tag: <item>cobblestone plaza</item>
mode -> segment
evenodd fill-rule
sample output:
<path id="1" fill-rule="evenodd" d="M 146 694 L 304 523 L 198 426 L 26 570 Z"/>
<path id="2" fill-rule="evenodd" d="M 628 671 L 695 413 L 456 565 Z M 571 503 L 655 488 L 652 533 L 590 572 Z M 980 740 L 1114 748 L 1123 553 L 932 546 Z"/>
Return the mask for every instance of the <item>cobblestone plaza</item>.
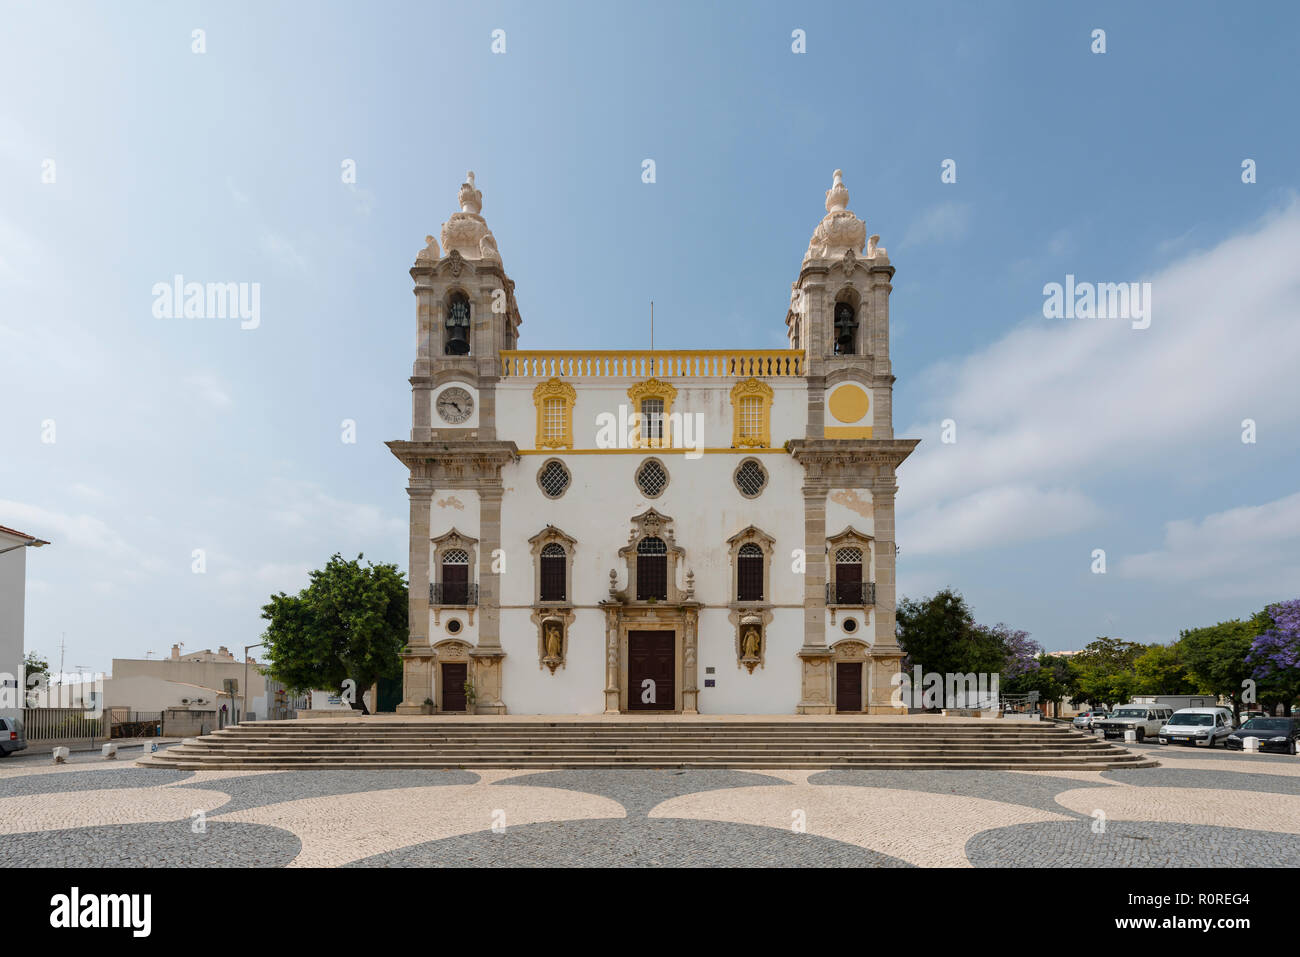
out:
<path id="1" fill-rule="evenodd" d="M 118 763 L 79 753 L 66 765 L 52 766 L 47 756 L 14 757 L 0 765 L 0 860 L 7 866 L 139 867 L 544 866 L 818 866 L 969 867 L 1007 866 L 1271 867 L 1300 865 L 1300 762 L 1296 758 L 1139 745 L 1131 749 L 1160 760 L 1160 767 L 1104 771 L 856 770 L 796 771 L 679 770 L 429 771 L 419 770 L 183 771 L 135 766 L 127 749 Z"/>

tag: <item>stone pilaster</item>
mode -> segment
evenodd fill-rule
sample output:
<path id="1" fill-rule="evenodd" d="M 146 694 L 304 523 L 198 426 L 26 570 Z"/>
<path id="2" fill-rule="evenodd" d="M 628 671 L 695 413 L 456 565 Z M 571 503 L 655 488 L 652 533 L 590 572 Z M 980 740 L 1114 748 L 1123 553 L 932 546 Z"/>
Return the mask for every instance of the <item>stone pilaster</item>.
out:
<path id="1" fill-rule="evenodd" d="M 477 701 L 476 713 L 505 714 L 507 709 L 502 699 L 502 683 L 501 666 L 504 655 L 500 641 L 499 576 L 495 568 L 496 554 L 501 546 L 501 510 L 503 489 L 498 478 L 496 485 L 489 484 L 478 488 L 480 507 L 480 527 L 478 559 L 479 602 L 478 607 L 478 646 L 470 653 L 475 661 Z"/>
<path id="2" fill-rule="evenodd" d="M 430 552 L 430 511 L 434 488 L 424 486 L 416 487 L 408 487 L 410 507 L 409 517 L 408 590 L 408 647 L 410 655 L 404 658 L 404 685 L 403 700 L 398 709 L 398 713 L 419 713 L 425 697 L 432 697 L 428 662 L 419 656 L 432 653 L 429 640 Z"/>
<path id="3" fill-rule="evenodd" d="M 605 714 L 620 714 L 620 664 L 618 614 L 614 608 L 608 608 L 606 614 L 605 656 L 606 660 Z"/>
<path id="4" fill-rule="evenodd" d="M 698 714 L 698 650 L 697 646 L 698 614 L 694 609 L 689 609 L 685 612 L 684 621 L 683 648 L 683 667 L 682 714 Z"/>
<path id="5" fill-rule="evenodd" d="M 875 562 L 876 602 L 874 610 L 875 630 L 869 681 L 868 713 L 903 713 L 907 711 L 891 703 L 894 688 L 890 678 L 901 669 L 903 654 L 896 637 L 896 587 L 895 498 L 897 487 L 891 474 L 872 482 L 872 494 L 875 537 Z"/>
<path id="6" fill-rule="evenodd" d="M 804 485 L 805 541 L 804 643 L 798 654 L 802 663 L 801 697 L 798 707 L 798 713 L 812 714 L 831 713 L 834 709 L 831 691 L 831 653 L 826 644 L 825 592 L 827 577 L 825 540 L 826 530 L 826 507 L 828 488 L 824 483 Z"/>

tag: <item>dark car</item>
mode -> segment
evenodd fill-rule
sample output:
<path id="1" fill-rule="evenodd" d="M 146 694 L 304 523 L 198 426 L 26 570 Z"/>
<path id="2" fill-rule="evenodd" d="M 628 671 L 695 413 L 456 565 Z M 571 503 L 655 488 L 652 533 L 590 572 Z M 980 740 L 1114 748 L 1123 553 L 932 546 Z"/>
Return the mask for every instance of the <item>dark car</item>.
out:
<path id="1" fill-rule="evenodd" d="M 1246 722 L 1239 728 L 1225 738 L 1224 745 L 1228 750 L 1243 750 L 1244 740 L 1249 737 L 1258 738 L 1260 751 L 1275 751 L 1295 755 L 1297 751 L 1297 741 L 1300 737 L 1300 719 L 1289 717 L 1255 717 Z"/>

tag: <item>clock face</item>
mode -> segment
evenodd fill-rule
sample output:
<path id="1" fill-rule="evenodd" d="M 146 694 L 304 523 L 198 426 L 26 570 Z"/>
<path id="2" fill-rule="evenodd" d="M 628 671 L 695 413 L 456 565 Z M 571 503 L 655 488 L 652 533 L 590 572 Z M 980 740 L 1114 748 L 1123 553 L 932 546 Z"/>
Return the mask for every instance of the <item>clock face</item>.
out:
<path id="1" fill-rule="evenodd" d="M 466 390 L 459 388 L 449 388 L 441 393 L 438 397 L 436 407 L 440 417 L 449 424 L 458 424 L 467 420 L 473 412 L 473 398 Z"/>

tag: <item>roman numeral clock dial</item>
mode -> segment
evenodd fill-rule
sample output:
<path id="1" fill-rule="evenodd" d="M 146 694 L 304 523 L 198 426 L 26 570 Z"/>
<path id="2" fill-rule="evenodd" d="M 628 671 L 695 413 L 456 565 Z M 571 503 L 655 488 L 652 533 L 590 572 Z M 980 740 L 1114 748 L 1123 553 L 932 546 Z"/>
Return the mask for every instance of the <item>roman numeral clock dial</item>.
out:
<path id="1" fill-rule="evenodd" d="M 473 412 L 473 398 L 466 390 L 458 388 L 451 388 L 442 392 L 437 399 L 436 408 L 441 419 L 448 424 L 459 424 L 465 422 Z"/>

